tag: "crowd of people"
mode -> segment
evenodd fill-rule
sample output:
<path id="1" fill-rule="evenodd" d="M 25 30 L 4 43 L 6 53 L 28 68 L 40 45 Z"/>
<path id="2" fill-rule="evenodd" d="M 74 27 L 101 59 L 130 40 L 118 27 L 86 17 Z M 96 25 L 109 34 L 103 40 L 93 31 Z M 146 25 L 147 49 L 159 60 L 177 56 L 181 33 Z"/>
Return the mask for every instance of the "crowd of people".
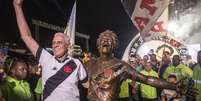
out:
<path id="1" fill-rule="evenodd" d="M 97 48 L 99 52 L 99 57 L 93 58 L 90 53 L 85 52 L 83 58 L 68 55 L 70 43 L 70 38 L 61 32 L 55 33 L 52 42 L 52 52 L 50 52 L 40 46 L 34 39 L 31 34 L 31 32 L 25 18 L 22 7 L 23 3 L 23 0 L 14 0 L 13 4 L 15 11 L 17 23 L 21 38 L 24 42 L 36 60 L 34 63 L 29 63 L 25 60 L 19 58 L 14 58 L 7 64 L 5 63 L 7 56 L 5 51 L 0 51 L 1 60 L 0 69 L 0 101 L 77 101 L 185 101 L 189 100 L 190 101 L 195 100 L 200 101 L 200 94 L 196 95 L 198 91 L 193 87 L 200 89 L 200 82 L 199 75 L 201 67 L 201 50 L 198 54 L 198 62 L 192 69 L 181 63 L 181 59 L 179 55 L 174 55 L 171 61 L 170 55 L 168 52 L 164 52 L 161 62 L 156 59 L 156 53 L 145 55 L 142 59 L 135 54 L 131 54 L 127 62 L 118 59 L 114 56 L 114 52 L 118 47 L 118 38 L 115 32 L 108 30 L 101 32 L 97 40 Z"/>
<path id="2" fill-rule="evenodd" d="M 198 52 L 197 61 L 197 63 L 193 62 L 193 64 L 189 62 L 190 63 L 187 63 L 183 62 L 181 56 L 177 55 L 173 55 L 171 59 L 171 55 L 168 51 L 164 51 L 162 57 L 160 61 L 157 59 L 157 55 L 153 53 L 152 54 L 148 53 L 148 54 L 141 57 L 139 55 L 131 53 L 129 57 L 129 59 L 128 63 L 139 72 L 145 75 L 151 76 L 162 79 L 175 84 L 180 83 L 190 82 L 194 83 L 194 87 L 195 87 L 200 91 L 201 89 L 199 85 L 200 85 L 200 81 L 198 72 L 201 73 L 199 69 L 200 69 L 201 59 L 200 54 L 201 56 L 201 51 Z M 151 101 L 178 101 L 176 100 L 183 101 L 187 101 L 192 100 L 192 98 L 188 98 L 187 96 L 182 96 L 178 93 L 174 91 L 164 90 L 159 89 L 151 86 L 140 83 L 135 83 L 134 87 L 131 83 L 127 82 L 130 86 L 131 91 L 129 95 L 126 97 L 131 97 L 131 99 L 134 99 L 138 101 L 148 101 L 150 100 L 143 100 L 146 99 L 152 99 Z M 193 100 L 193 101 L 197 101 L 201 100 L 200 96 L 200 92 Z M 195 80 L 194 81 L 194 82 L 191 81 Z"/>
<path id="3" fill-rule="evenodd" d="M 4 49 L 0 49 L 1 58 L 0 71 L 0 101 L 12 101 L 16 99 L 20 101 L 41 101 L 42 91 L 43 93 L 42 86 L 42 80 L 41 76 L 42 70 L 41 66 L 36 63 L 31 63 L 28 61 L 19 58 L 13 57 L 10 62 L 6 62 L 6 58 L 9 57 Z M 201 62 L 201 50 L 198 53 L 198 63 L 196 63 L 190 68 L 187 64 L 183 63 L 179 55 L 174 55 L 172 59 L 170 57 L 169 52 L 164 52 L 164 54 L 161 61 L 157 60 L 156 54 L 150 54 L 146 55 L 142 58 L 138 55 L 134 54 L 130 54 L 128 63 L 138 72 L 144 75 L 153 77 L 160 78 L 174 84 L 178 83 L 182 78 L 193 78 L 195 84 L 193 86 L 200 90 L 200 76 L 201 70 L 200 66 Z M 174 90 L 166 89 L 161 89 L 144 84 L 145 83 L 136 82 L 130 79 L 125 79 L 121 85 L 120 90 L 120 94 L 116 97 L 120 101 L 199 101 L 201 97 L 200 93 L 192 100 L 186 96 L 182 95 Z M 86 68 L 86 70 L 91 60 L 96 60 L 97 58 L 92 56 L 90 52 L 83 52 L 83 55 L 80 55 L 79 59 Z M 88 101 L 87 95 L 87 89 L 79 89 L 81 93 L 80 98 L 81 101 Z M 96 87 L 97 93 L 100 92 Z M 94 68 L 97 72 L 97 68 L 91 67 Z M 92 86 L 88 88 L 93 88 Z M 88 100 L 93 101 L 95 100 Z M 100 86 L 100 81 L 99 84 Z M 113 91 L 116 92 L 118 91 Z"/>
<path id="4" fill-rule="evenodd" d="M 0 65 L 0 76 L 1 74 L 0 81 L 0 101 L 12 101 L 16 100 L 23 101 L 40 101 L 42 92 L 42 85 L 40 84 L 41 80 L 41 66 L 35 63 L 30 63 L 30 62 L 25 60 L 18 57 L 9 57 L 9 63 L 8 60 L 7 61 L 5 57 L 8 57 L 8 55 L 4 52 L 1 50 L 0 49 L 1 59 L 3 56 L 5 59 L 5 61 L 0 61 L 2 62 Z"/>

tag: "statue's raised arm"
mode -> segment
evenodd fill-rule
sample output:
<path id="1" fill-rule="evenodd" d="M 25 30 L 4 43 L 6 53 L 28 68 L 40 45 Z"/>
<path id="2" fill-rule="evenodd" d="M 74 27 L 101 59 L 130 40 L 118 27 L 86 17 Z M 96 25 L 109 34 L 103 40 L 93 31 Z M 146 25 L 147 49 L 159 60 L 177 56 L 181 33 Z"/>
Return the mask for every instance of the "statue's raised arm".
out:
<path id="1" fill-rule="evenodd" d="M 168 82 L 154 77 L 146 76 L 142 74 L 139 73 L 127 63 L 114 57 L 113 51 L 117 48 L 118 44 L 118 37 L 113 31 L 107 30 L 101 33 L 100 33 L 99 37 L 97 40 L 97 47 L 99 51 L 100 55 L 97 59 L 90 63 L 90 64 L 87 68 L 89 80 L 88 97 L 90 101 L 115 101 L 118 99 L 120 88 L 120 86 L 123 80 L 130 79 L 138 81 L 159 88 L 173 89 L 174 90 L 181 91 L 184 89 L 181 89 L 179 85 L 175 85 Z M 191 93 L 195 91 L 193 90 L 188 90 L 192 92 Z"/>

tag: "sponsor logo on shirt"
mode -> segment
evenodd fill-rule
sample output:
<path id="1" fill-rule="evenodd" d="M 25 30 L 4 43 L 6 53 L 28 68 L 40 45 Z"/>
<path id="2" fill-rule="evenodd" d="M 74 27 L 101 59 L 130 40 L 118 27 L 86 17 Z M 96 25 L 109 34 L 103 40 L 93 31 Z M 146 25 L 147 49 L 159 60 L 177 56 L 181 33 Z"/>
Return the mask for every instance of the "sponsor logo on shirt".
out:
<path id="1" fill-rule="evenodd" d="M 71 73 L 73 71 L 71 67 L 69 66 L 65 66 L 63 71 L 66 73 Z"/>

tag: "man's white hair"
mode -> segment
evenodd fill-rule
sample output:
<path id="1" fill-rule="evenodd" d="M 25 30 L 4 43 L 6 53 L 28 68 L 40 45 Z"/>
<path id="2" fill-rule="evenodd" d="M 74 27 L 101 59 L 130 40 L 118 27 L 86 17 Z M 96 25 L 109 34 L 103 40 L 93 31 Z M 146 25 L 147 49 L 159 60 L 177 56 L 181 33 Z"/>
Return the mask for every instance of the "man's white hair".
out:
<path id="1" fill-rule="evenodd" d="M 59 36 L 64 37 L 65 43 L 69 45 L 70 45 L 70 37 L 69 36 L 64 34 L 65 33 L 59 32 L 58 32 L 54 34 L 54 37 Z"/>

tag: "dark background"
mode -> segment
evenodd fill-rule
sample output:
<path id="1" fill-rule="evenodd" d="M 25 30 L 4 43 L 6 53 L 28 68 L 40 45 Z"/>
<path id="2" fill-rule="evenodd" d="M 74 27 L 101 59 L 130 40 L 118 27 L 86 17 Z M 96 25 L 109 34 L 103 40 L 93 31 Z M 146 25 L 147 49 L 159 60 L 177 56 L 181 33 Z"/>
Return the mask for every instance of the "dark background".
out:
<path id="1" fill-rule="evenodd" d="M 120 58 L 122 55 L 127 45 L 137 32 L 136 28 L 134 26 L 131 21 L 129 16 L 126 12 L 120 0 L 77 0 L 77 10 L 76 27 L 76 31 L 90 36 L 89 45 L 89 49 L 92 53 L 97 54 L 96 43 L 97 38 L 99 33 L 107 29 L 113 30 L 114 32 L 118 33 L 119 38 L 120 42 L 120 46 L 115 55 Z M 74 0 L 24 0 L 23 7 L 24 12 L 29 25 L 32 31 L 32 34 L 34 34 L 34 26 L 32 23 L 32 19 L 40 20 L 58 26 L 65 27 L 71 12 L 73 4 L 74 4 Z M 11 47 L 13 47 L 13 42 L 15 47 L 24 48 L 26 47 L 20 38 L 19 33 L 16 22 L 15 16 L 14 9 L 12 5 L 12 0 L 0 0 L 0 43 L 2 46 L 6 42 L 11 44 Z M 46 47 L 50 47 L 53 35 L 56 31 L 43 28 L 40 28 L 39 35 L 39 42 L 41 46 Z M 83 50 L 86 50 L 83 44 L 82 39 L 77 39 L 76 44 L 83 46 Z"/>

